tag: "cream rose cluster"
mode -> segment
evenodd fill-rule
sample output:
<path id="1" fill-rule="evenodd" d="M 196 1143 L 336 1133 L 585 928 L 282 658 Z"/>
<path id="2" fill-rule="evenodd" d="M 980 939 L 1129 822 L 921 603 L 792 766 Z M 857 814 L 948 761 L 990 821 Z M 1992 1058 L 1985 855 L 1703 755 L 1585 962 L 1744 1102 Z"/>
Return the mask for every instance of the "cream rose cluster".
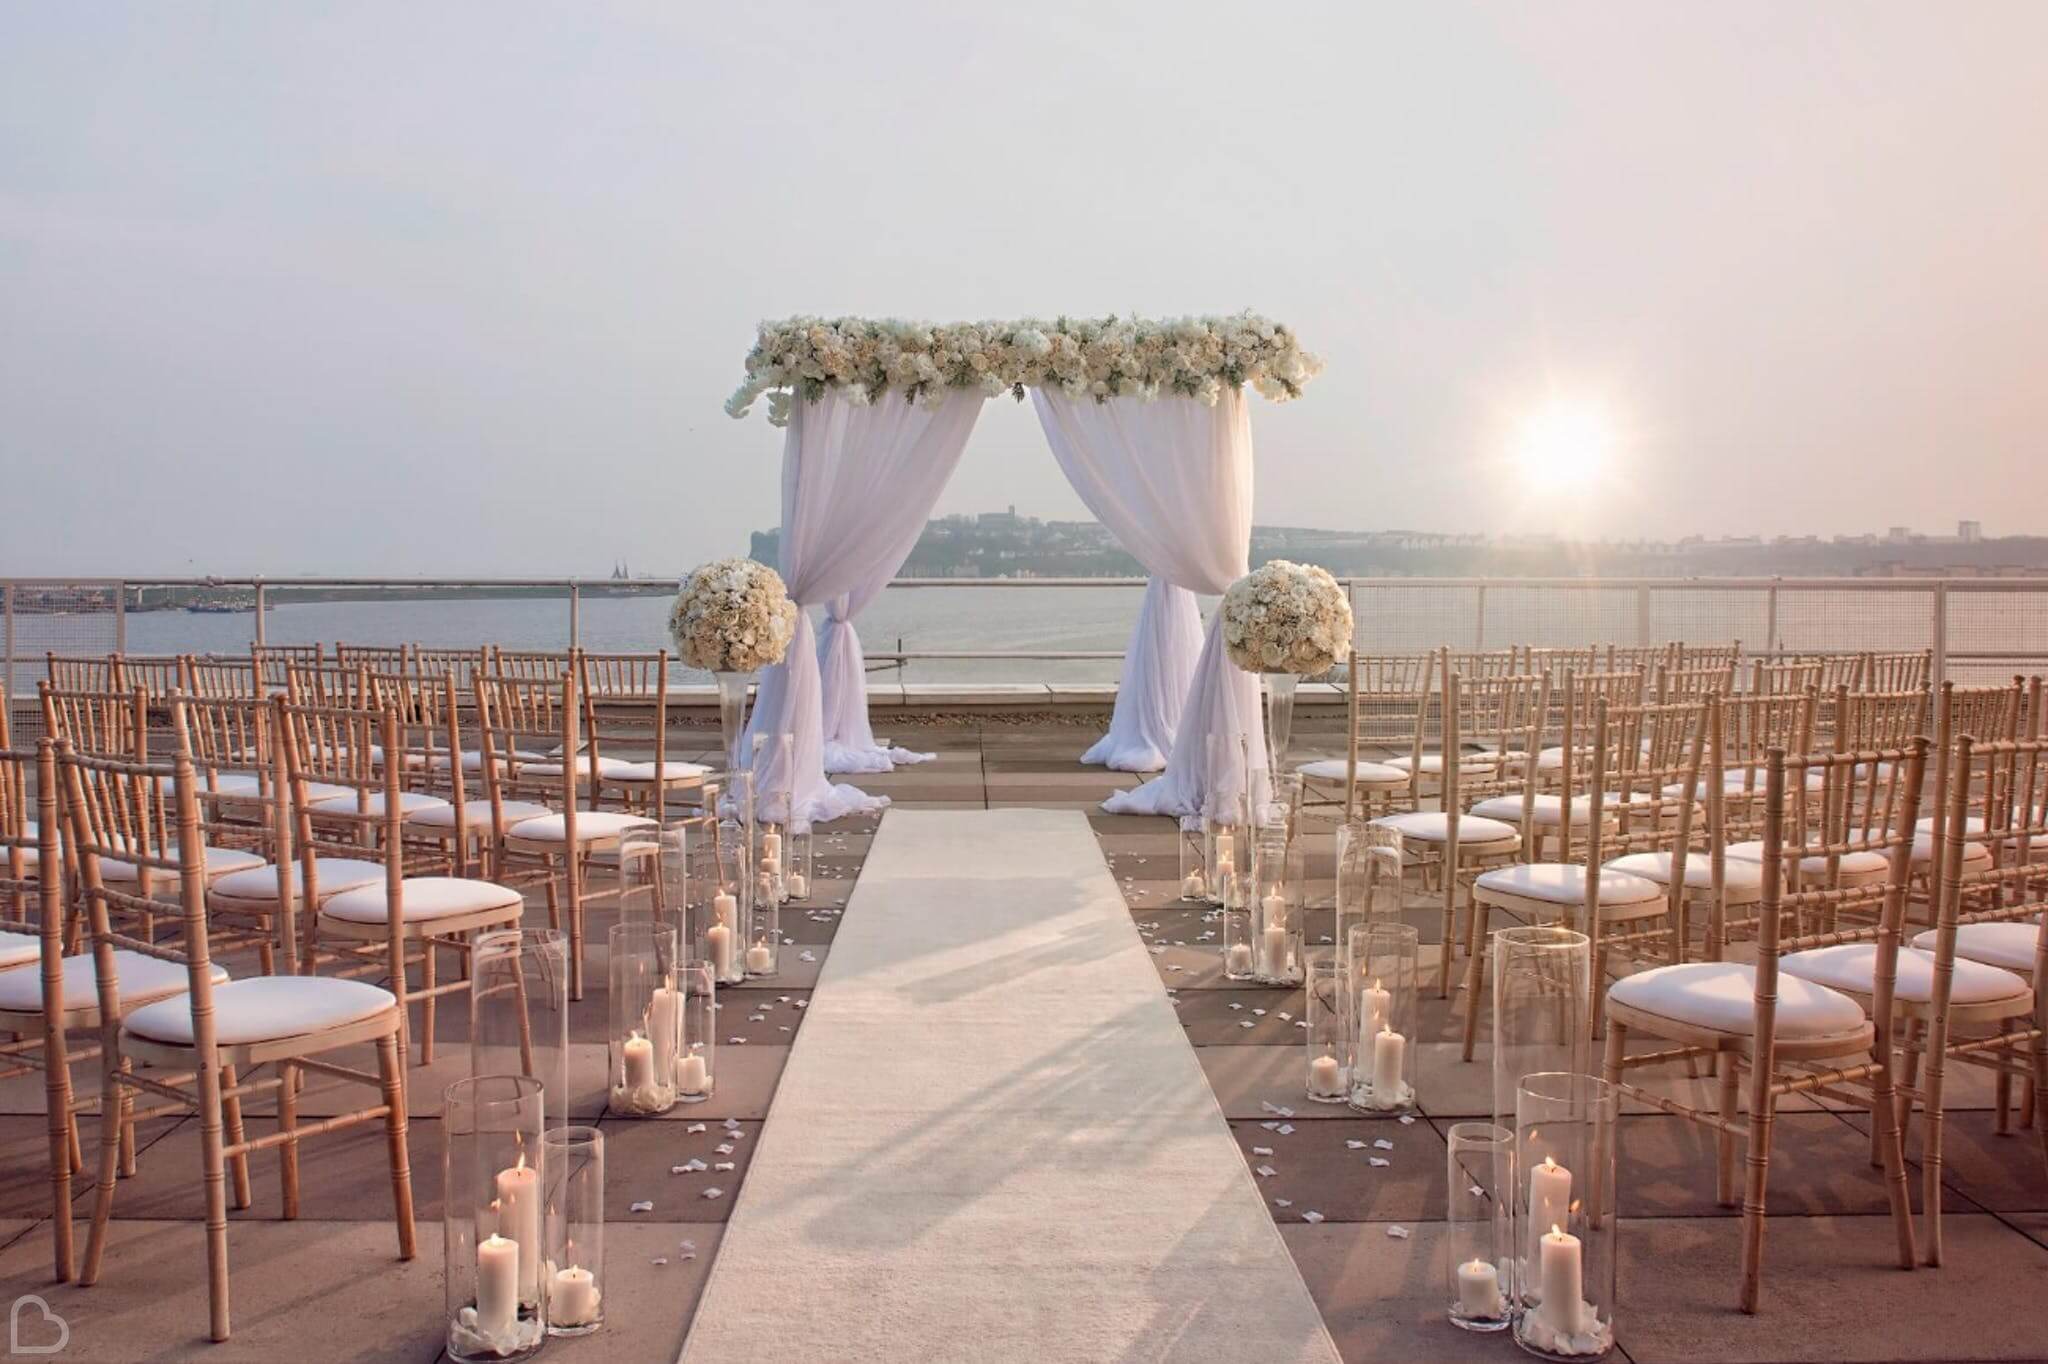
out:
<path id="1" fill-rule="evenodd" d="M 895 388 L 913 401 L 935 406 L 952 390 L 978 390 L 988 397 L 1008 391 L 1021 400 L 1029 387 L 1057 388 L 1071 398 L 1189 396 L 1213 405 L 1224 390 L 1249 384 L 1269 400 L 1293 399 L 1322 368 L 1322 361 L 1302 348 L 1289 328 L 1247 312 L 1232 316 L 1151 320 L 1126 318 L 990 321 L 937 325 L 893 319 L 799 317 L 763 323 L 745 362 L 746 379 L 725 405 L 729 415 L 742 418 L 762 394 L 770 395 L 770 422 L 785 425 L 793 397 L 815 400 L 832 387 L 864 404 Z"/>
<path id="2" fill-rule="evenodd" d="M 690 574 L 672 607 L 669 628 L 681 659 L 689 666 L 713 672 L 752 672 L 783 660 L 797 623 L 798 607 L 789 599 L 784 582 L 774 570 L 752 559 L 730 558 L 701 565 Z"/>
<path id="3" fill-rule="evenodd" d="M 1227 589 L 1221 605 L 1224 640 L 1231 661 L 1246 672 L 1315 676 L 1327 671 L 1352 648 L 1353 616 L 1345 590 L 1324 568 L 1273 559 L 1236 581 Z"/>

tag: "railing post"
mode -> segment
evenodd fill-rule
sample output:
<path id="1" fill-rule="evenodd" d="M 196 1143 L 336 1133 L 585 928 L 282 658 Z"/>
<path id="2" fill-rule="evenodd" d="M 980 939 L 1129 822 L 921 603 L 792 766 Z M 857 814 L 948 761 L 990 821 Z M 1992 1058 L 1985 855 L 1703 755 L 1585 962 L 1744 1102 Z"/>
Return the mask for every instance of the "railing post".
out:
<path id="1" fill-rule="evenodd" d="M 1777 581 L 1774 579 L 1766 589 L 1766 617 L 1765 654 L 1766 658 L 1775 658 L 1779 650 L 1778 635 L 1778 611 L 1779 605 Z"/>
<path id="2" fill-rule="evenodd" d="M 254 628 L 253 643 L 260 648 L 266 645 L 266 599 L 267 591 L 266 584 L 260 579 L 254 583 Z"/>
<path id="3" fill-rule="evenodd" d="M 1651 620 L 1649 587 L 1647 583 L 1639 582 L 1636 589 L 1636 642 L 1639 647 L 1651 645 L 1652 641 L 1650 637 L 1650 626 Z"/>
<path id="4" fill-rule="evenodd" d="M 1483 651 L 1485 646 L 1486 587 L 1482 582 L 1476 588 L 1474 651 Z"/>
<path id="5" fill-rule="evenodd" d="M 126 580 L 116 582 L 115 590 L 116 596 L 114 609 L 115 617 L 115 642 L 114 653 L 126 653 Z"/>
<path id="6" fill-rule="evenodd" d="M 1932 645 L 1933 653 L 1932 679 L 1936 688 L 1947 679 L 1948 639 L 1947 606 L 1948 585 L 1945 581 L 1936 584 L 1933 593 Z"/>
<path id="7" fill-rule="evenodd" d="M 0 657 L 4 657 L 4 690 L 0 690 L 0 706 L 11 706 L 13 694 L 13 678 L 15 643 L 14 602 L 16 585 L 9 581 L 0 585 L 0 631 L 4 631 L 4 642 L 0 642 Z"/>
<path id="8" fill-rule="evenodd" d="M 572 579 L 569 584 L 569 644 L 572 649 L 580 647 L 580 585 Z"/>

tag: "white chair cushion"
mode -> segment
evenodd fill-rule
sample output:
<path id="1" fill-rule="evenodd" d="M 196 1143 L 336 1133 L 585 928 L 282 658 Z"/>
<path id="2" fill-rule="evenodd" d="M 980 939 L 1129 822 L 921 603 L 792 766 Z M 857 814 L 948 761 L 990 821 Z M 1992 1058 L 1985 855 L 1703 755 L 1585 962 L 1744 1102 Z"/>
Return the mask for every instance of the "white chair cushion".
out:
<path id="1" fill-rule="evenodd" d="M 1913 864 L 1922 865 L 1932 864 L 1934 855 L 1933 833 L 1926 830 L 1916 830 L 1909 857 Z M 1990 852 L 1984 844 L 1971 842 L 1964 845 L 1963 857 L 1966 864 L 1989 864 Z"/>
<path id="2" fill-rule="evenodd" d="M 1988 922 L 1958 925 L 1956 952 L 1957 958 L 2000 968 L 2028 977 L 2032 976 L 2040 933 L 2036 924 L 2020 922 Z M 1930 929 L 1912 939 L 1912 946 L 1931 954 L 1936 950 L 1938 931 Z"/>
<path id="3" fill-rule="evenodd" d="M 448 801 L 440 797 L 418 792 L 402 791 L 399 797 L 399 808 L 402 815 L 408 815 L 417 811 L 448 805 Z M 355 792 L 351 791 L 337 797 L 308 801 L 316 811 L 326 809 L 353 813 L 360 809 Z M 367 809 L 361 812 L 373 815 L 382 815 L 385 809 L 385 792 L 369 793 L 365 803 Z"/>
<path id="4" fill-rule="evenodd" d="M 1370 821 L 1374 826 L 1394 829 L 1404 837 L 1424 842 L 1447 842 L 1449 837 L 1448 816 L 1442 812 L 1423 811 L 1386 816 Z M 1519 845 L 1520 835 L 1514 826 L 1495 819 L 1467 815 L 1459 820 L 1459 837 L 1462 848 L 1481 846 L 1490 848 L 1501 845 L 1510 850 Z"/>
<path id="5" fill-rule="evenodd" d="M 186 990 L 190 979 L 186 965 L 118 948 L 113 953 L 115 976 L 124 1008 L 136 1002 L 147 1002 Z M 94 953 L 88 952 L 62 959 L 62 988 L 66 1014 L 98 1010 L 98 985 Z M 44 1005 L 40 970 L 13 970 L 0 973 L 0 1011 L 20 1013 L 39 1012 Z M 215 963 L 211 971 L 215 982 L 227 981 L 229 974 Z"/>
<path id="6" fill-rule="evenodd" d="M 235 797 L 258 798 L 262 792 L 260 780 L 254 773 L 222 772 L 215 777 L 213 794 Z"/>
<path id="7" fill-rule="evenodd" d="M 1608 988 L 1609 1005 L 1620 1005 L 1663 1018 L 1737 1036 L 1754 1034 L 1754 970 L 1749 964 L 1733 962 L 1699 962 L 1658 967 L 1619 979 Z M 1807 981 L 1781 975 L 1775 1014 L 1775 1035 L 1782 1040 L 1817 1040 L 1835 1036 L 1856 1037 L 1866 1023 L 1861 1007 L 1848 996 Z"/>
<path id="8" fill-rule="evenodd" d="M 1864 996 L 1872 994 L 1877 946 L 1873 943 L 1850 943 L 1795 952 L 1781 958 L 1782 973 Z M 1957 1005 L 1987 1004 L 2027 994 L 2026 982 L 2011 972 L 1972 961 L 1955 961 L 1950 998 Z M 1894 997 L 1904 1002 L 1927 1003 L 1933 997 L 1934 955 L 1916 948 L 1901 948 L 1898 953 Z"/>
<path id="9" fill-rule="evenodd" d="M 497 909 L 524 908 L 520 892 L 487 881 L 452 877 L 408 877 L 402 882 L 403 912 L 406 922 L 425 921 Z M 353 889 L 328 899 L 319 912 L 322 917 L 356 924 L 383 924 L 388 920 L 389 905 L 385 886 L 382 882 Z"/>
<path id="10" fill-rule="evenodd" d="M 1406 769 L 1389 764 L 1361 760 L 1357 767 L 1356 780 L 1361 783 L 1405 785 L 1409 775 Z M 1345 757 L 1315 760 L 1298 766 L 1296 770 L 1299 775 L 1316 780 L 1341 781 L 1346 780 L 1348 761 Z"/>
<path id="11" fill-rule="evenodd" d="M 1605 863 L 1607 870 L 1626 872 L 1666 885 L 1670 883 L 1672 856 L 1669 852 L 1652 851 L 1627 855 Z M 1762 885 L 1761 862 L 1729 858 L 1724 860 L 1723 886 L 1731 891 L 1760 890 Z M 1694 889 L 1710 889 L 1713 883 L 1710 855 L 1706 850 L 1688 851 L 1684 875 L 1685 886 Z"/>
<path id="12" fill-rule="evenodd" d="M 612 759 L 600 759 L 601 775 L 608 780 L 630 783 L 651 783 L 657 779 L 656 764 L 651 761 L 622 763 L 615 767 Z M 672 781 L 705 776 L 712 770 L 705 765 L 674 760 L 665 760 L 661 765 L 660 779 Z"/>
<path id="13" fill-rule="evenodd" d="M 1471 815 L 1518 824 L 1522 817 L 1522 797 L 1515 795 L 1504 795 L 1482 800 L 1468 810 Z M 1559 825 L 1563 804 L 1561 796 L 1554 793 L 1539 793 L 1534 797 L 1531 818 L 1539 827 L 1555 827 Z M 1581 796 L 1570 802 L 1573 827 L 1584 827 L 1590 824 L 1591 797 Z M 1611 811 L 1622 803 L 1619 793 L 1606 793 L 1602 801 Z M 1639 793 L 1629 798 L 1631 804 L 1640 804 L 1651 798 Z"/>
<path id="14" fill-rule="evenodd" d="M 341 892 L 384 879 L 387 871 L 382 864 L 359 859 L 315 857 L 316 881 L 323 900 Z M 229 874 L 213 884 L 210 894 L 223 899 L 274 903 L 277 897 L 277 878 L 273 867 L 267 866 Z M 303 863 L 295 857 L 291 866 L 291 885 L 295 897 L 304 893 Z"/>
<path id="15" fill-rule="evenodd" d="M 1766 773 L 1758 771 L 1753 784 L 1748 783 L 1740 770 L 1723 774 L 1723 796 L 1740 796 L 1762 801 L 1766 793 Z M 1806 785 L 1809 791 L 1818 792 L 1824 790 L 1825 778 L 1821 773 L 1809 773 Z M 1683 796 L 1686 785 L 1681 781 L 1668 784 L 1662 789 L 1665 796 Z M 1711 774 L 1703 772 L 1700 777 L 1699 794 L 1703 800 L 1711 783 Z"/>
<path id="16" fill-rule="evenodd" d="M 209 880 L 236 872 L 268 866 L 262 857 L 247 850 L 208 847 L 203 849 L 206 875 Z M 102 880 L 106 882 L 132 882 L 138 880 L 138 870 L 135 864 L 123 860 L 103 857 L 99 860 Z M 156 880 L 175 882 L 178 872 L 154 869 Z M 168 855 L 175 857 L 178 853 L 173 847 Z"/>
<path id="17" fill-rule="evenodd" d="M 1430 775 L 1441 774 L 1443 770 L 1443 755 L 1439 753 L 1426 753 L 1421 756 L 1418 768 L 1412 755 L 1403 755 L 1388 760 L 1388 765 L 1404 773 L 1415 771 Z M 1493 753 L 1460 754 L 1460 771 L 1492 771 L 1498 764 L 1501 756 Z"/>
<path id="18" fill-rule="evenodd" d="M 1883 875 L 1888 869 L 1890 863 L 1884 854 L 1868 850 L 1843 853 L 1838 862 L 1843 875 Z M 1729 861 L 1741 860 L 1761 864 L 1763 857 L 1763 840 L 1750 840 L 1728 845 L 1725 849 L 1725 858 Z M 1825 855 L 1812 855 L 1801 858 L 1800 867 L 1803 873 L 1815 876 L 1826 876 L 1828 860 Z"/>
<path id="19" fill-rule="evenodd" d="M 578 843 L 612 839 L 630 830 L 656 827 L 653 821 L 642 817 L 615 812 L 579 811 L 576 818 Z M 566 823 L 564 815 L 557 813 L 523 821 L 508 829 L 508 836 L 528 841 L 561 842 L 566 839 Z"/>
<path id="20" fill-rule="evenodd" d="M 361 981 L 309 976 L 262 976 L 223 985 L 212 991 L 216 1039 L 219 1045 L 249 1045 L 318 1033 L 373 1018 L 397 1007 L 393 993 Z M 190 1046 L 195 1040 L 190 998 L 178 996 L 130 1013 L 123 1030 L 159 1044 Z"/>
<path id="21" fill-rule="evenodd" d="M 1561 745 L 1544 748 L 1538 752 L 1537 765 L 1539 771 L 1554 771 L 1561 770 L 1564 764 L 1565 749 Z M 1590 760 L 1593 750 L 1588 746 L 1575 746 L 1574 757 L 1574 764 Z"/>
<path id="22" fill-rule="evenodd" d="M 1522 864 L 1486 871 L 1476 880 L 1479 888 L 1560 905 L 1582 905 L 1585 900 L 1587 868 L 1576 864 L 1547 863 Z M 1662 901 L 1664 890 L 1646 878 L 1603 869 L 1598 881 L 1599 902 L 1603 905 L 1627 905 Z"/>
<path id="23" fill-rule="evenodd" d="M 40 959 L 40 941 L 36 936 L 8 931 L 0 931 L 0 971 Z"/>
<path id="24" fill-rule="evenodd" d="M 466 772 L 481 772 L 483 768 L 483 753 L 477 750 L 465 750 L 459 755 L 460 767 Z M 522 765 L 530 761 L 543 761 L 547 755 L 523 750 L 514 750 L 514 755 Z M 430 758 L 430 767 L 439 770 L 445 770 L 449 765 L 446 753 L 437 753 Z"/>
<path id="25" fill-rule="evenodd" d="M 1965 820 L 1964 834 L 1975 835 L 1985 833 L 1988 826 L 1983 818 L 1978 816 L 1968 816 Z M 1925 816 L 1916 821 L 1916 830 L 1923 833 L 1931 833 L 1935 823 L 1934 816 Z"/>
<path id="26" fill-rule="evenodd" d="M 522 778 L 559 778 L 562 774 L 561 760 L 557 757 L 530 762 L 521 760 L 517 774 Z M 598 772 L 601 779 L 611 779 L 637 765 L 620 759 L 600 756 L 597 761 Z M 574 765 L 578 780 L 587 780 L 589 769 L 589 758 L 584 756 L 578 758 Z M 651 766 L 651 764 L 641 764 L 637 766 Z"/>
<path id="27" fill-rule="evenodd" d="M 451 830 L 455 827 L 457 808 L 444 800 L 440 805 L 409 812 L 403 821 L 409 826 L 432 829 Z M 504 801 L 503 811 L 508 827 L 512 824 L 552 813 L 551 807 L 536 802 Z M 492 815 L 491 802 L 487 799 L 467 801 L 463 809 L 465 823 L 472 829 L 487 832 L 491 826 Z"/>

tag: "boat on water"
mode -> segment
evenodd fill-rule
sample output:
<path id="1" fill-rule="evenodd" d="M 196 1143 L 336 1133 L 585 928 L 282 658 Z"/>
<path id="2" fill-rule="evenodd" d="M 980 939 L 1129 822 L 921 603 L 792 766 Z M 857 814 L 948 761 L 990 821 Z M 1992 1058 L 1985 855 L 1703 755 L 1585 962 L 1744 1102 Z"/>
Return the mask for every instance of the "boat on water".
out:
<path id="1" fill-rule="evenodd" d="M 232 604 L 213 602 L 196 602 L 185 605 L 184 611 L 190 614 L 240 614 L 248 608 Z"/>

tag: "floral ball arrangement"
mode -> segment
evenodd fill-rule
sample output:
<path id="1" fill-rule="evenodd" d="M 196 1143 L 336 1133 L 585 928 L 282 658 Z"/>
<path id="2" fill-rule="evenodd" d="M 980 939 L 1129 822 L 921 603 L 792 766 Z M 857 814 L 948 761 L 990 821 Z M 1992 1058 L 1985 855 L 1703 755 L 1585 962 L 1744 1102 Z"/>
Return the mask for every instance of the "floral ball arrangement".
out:
<path id="1" fill-rule="evenodd" d="M 1236 666 L 1248 672 L 1313 676 L 1326 672 L 1351 648 L 1354 618 L 1345 591 L 1325 569 L 1314 566 L 1273 559 L 1230 585 L 1222 601 L 1223 635 L 1229 658 Z"/>
<path id="2" fill-rule="evenodd" d="M 798 607 L 790 600 L 784 582 L 774 570 L 752 559 L 730 558 L 701 565 L 689 575 L 671 610 L 669 628 L 681 659 L 686 665 L 712 672 L 753 672 L 783 660 L 797 623 Z"/>
<path id="3" fill-rule="evenodd" d="M 1248 385 L 1273 401 L 1295 398 L 1323 366 L 1288 327 L 1249 313 L 1225 317 L 1071 319 L 969 322 L 938 325 L 895 319 L 797 317 L 760 323 L 756 344 L 745 359 L 746 379 L 725 406 L 729 415 L 741 418 L 761 395 L 768 394 L 770 423 L 786 425 L 794 396 L 814 402 L 832 387 L 857 404 L 871 403 L 892 389 L 931 407 L 956 390 L 975 390 L 989 398 L 1007 391 L 1020 400 L 1031 386 L 1058 390 L 1071 399 L 1179 395 L 1213 405 L 1225 389 Z"/>

